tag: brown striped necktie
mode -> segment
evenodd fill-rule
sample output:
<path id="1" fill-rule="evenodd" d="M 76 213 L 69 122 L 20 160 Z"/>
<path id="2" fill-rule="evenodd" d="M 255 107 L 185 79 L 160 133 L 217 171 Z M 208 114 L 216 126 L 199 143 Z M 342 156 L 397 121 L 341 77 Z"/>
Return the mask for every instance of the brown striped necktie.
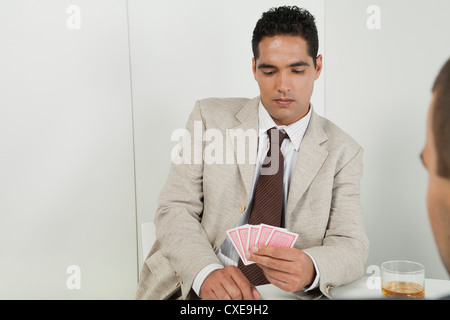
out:
<path id="1" fill-rule="evenodd" d="M 248 224 L 257 225 L 261 223 L 280 227 L 282 221 L 284 197 L 283 179 L 284 173 L 284 158 L 280 148 L 283 141 L 287 135 L 275 128 L 268 129 L 269 141 L 270 143 L 268 152 L 261 168 L 260 176 L 257 181 L 254 193 L 252 206 L 248 221 Z M 256 286 L 269 283 L 262 270 L 256 264 L 244 265 L 241 259 L 239 258 L 238 267 L 252 284 Z"/>

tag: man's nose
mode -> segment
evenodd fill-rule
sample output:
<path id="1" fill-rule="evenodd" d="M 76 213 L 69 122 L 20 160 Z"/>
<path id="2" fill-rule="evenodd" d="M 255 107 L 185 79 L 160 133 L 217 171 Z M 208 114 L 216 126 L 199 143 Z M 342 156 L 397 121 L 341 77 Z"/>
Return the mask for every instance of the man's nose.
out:
<path id="1" fill-rule="evenodd" d="M 278 74 L 277 85 L 277 90 L 281 93 L 285 93 L 290 91 L 290 80 L 289 75 L 283 72 L 281 72 Z"/>

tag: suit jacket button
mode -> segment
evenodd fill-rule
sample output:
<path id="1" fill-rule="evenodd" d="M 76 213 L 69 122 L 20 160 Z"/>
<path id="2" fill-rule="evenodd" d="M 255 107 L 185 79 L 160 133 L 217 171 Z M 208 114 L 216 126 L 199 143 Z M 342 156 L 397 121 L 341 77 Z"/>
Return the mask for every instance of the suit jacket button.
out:
<path id="1" fill-rule="evenodd" d="M 246 208 L 246 206 L 242 204 L 240 206 L 240 212 L 243 213 L 245 212 Z"/>
<path id="2" fill-rule="evenodd" d="M 325 291 L 326 294 L 328 295 L 332 294 L 330 292 L 330 290 L 334 288 L 335 287 L 331 285 L 327 285 Z"/>

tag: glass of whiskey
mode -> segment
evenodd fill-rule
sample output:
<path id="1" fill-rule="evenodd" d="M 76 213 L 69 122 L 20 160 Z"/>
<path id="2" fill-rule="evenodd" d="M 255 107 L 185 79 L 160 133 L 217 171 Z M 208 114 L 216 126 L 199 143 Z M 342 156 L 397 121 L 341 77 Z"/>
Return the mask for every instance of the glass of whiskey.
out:
<path id="1" fill-rule="evenodd" d="M 419 299 L 425 297 L 425 269 L 423 265 L 417 262 L 402 260 L 395 260 L 382 263 L 381 268 L 381 272 L 382 294 L 387 297 L 392 297 L 401 299 L 414 298 Z"/>

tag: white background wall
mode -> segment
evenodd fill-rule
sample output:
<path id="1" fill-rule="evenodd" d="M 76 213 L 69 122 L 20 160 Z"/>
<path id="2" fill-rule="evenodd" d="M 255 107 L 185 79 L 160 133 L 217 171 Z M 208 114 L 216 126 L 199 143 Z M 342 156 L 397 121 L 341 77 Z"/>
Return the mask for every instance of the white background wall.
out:
<path id="1" fill-rule="evenodd" d="M 450 21 L 447 16 L 450 11 L 450 2 L 445 0 L 420 1 L 398 0 L 340 0 L 326 2 L 326 52 L 327 66 L 325 74 L 326 82 L 326 116 L 352 135 L 365 148 L 364 165 L 364 175 L 362 183 L 362 199 L 367 231 L 371 244 L 368 265 L 379 265 L 384 261 L 394 259 L 407 259 L 419 262 L 425 265 L 427 277 L 449 279 L 443 266 L 437 251 L 426 211 L 426 200 L 427 176 L 419 157 L 425 142 L 426 119 L 433 81 L 442 65 L 450 56 L 450 42 L 446 40 L 450 29 Z M 379 8 L 380 29 L 370 29 L 374 11 L 366 9 L 375 4 Z"/>
<path id="2" fill-rule="evenodd" d="M 436 250 L 425 208 L 426 175 L 418 159 L 425 137 L 425 119 L 432 82 L 439 68 L 450 53 L 447 35 L 450 25 L 444 14 L 450 10 L 450 2 L 443 0 L 421 1 L 352 0 L 306 1 L 165 1 L 131 0 L 59 1 L 1 0 L 0 9 L 0 298 L 99 299 L 133 299 L 142 258 L 141 223 L 152 221 L 159 192 L 166 178 L 170 162 L 170 153 L 176 142 L 170 140 L 172 131 L 183 127 L 197 99 L 215 96 L 257 96 L 258 88 L 251 71 L 251 32 L 262 12 L 273 6 L 295 4 L 305 7 L 316 16 L 325 69 L 316 85 L 313 102 L 317 111 L 334 121 L 358 140 L 366 150 L 362 200 L 371 247 L 368 265 L 396 258 L 415 260 L 424 263 L 430 278 L 448 278 Z M 381 30 L 369 30 L 367 7 L 374 4 L 380 7 Z"/>

